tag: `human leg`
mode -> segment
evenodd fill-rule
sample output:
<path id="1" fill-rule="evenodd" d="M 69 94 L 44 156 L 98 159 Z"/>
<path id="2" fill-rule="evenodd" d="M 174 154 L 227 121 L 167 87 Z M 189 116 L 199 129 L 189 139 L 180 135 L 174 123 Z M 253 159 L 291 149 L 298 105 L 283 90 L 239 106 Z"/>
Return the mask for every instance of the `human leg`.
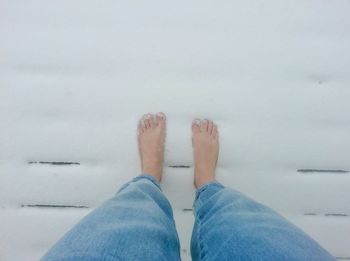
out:
<path id="1" fill-rule="evenodd" d="M 42 259 L 42 261 L 59 261 L 122 260 L 179 260 L 179 244 L 171 207 L 168 201 L 160 190 L 159 185 L 155 178 L 149 175 L 141 175 L 125 185 L 114 197 L 107 201 L 101 206 L 89 214 L 62 238 Z"/>
<path id="2" fill-rule="evenodd" d="M 138 136 L 142 173 L 147 173 L 136 178 L 122 187 L 116 195 L 88 215 L 70 231 L 43 257 L 42 261 L 63 261 L 118 260 L 180 260 L 179 243 L 171 207 L 168 201 L 158 185 L 162 175 L 165 129 L 165 116 L 161 114 L 157 116 L 149 115 L 140 121 L 138 131 Z"/>
<path id="3" fill-rule="evenodd" d="M 335 260 L 331 255 L 306 234 L 275 212 L 234 190 L 227 188 L 215 181 L 215 169 L 218 156 L 219 147 L 217 127 L 209 121 L 195 121 L 192 126 L 195 167 L 195 186 L 198 188 L 194 205 L 195 219 L 191 243 L 191 252 L 193 261 L 202 260 L 254 260 L 300 261 L 313 260 L 321 261 Z"/>
<path id="4" fill-rule="evenodd" d="M 271 209 L 263 205 L 258 203 L 239 192 L 225 187 L 217 182 L 211 182 L 206 184 L 197 190 L 196 199 L 194 204 L 196 223 L 193 230 L 191 251 L 193 256 L 193 260 L 252 260 L 303 261 L 308 261 L 312 260 L 323 261 L 336 260 L 316 242 L 301 230 Z"/>

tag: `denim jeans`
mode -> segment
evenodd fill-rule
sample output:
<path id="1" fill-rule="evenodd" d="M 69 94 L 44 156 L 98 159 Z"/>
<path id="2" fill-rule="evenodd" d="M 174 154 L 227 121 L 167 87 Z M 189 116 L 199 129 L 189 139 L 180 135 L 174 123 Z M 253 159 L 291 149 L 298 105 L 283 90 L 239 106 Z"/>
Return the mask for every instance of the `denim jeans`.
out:
<path id="1" fill-rule="evenodd" d="M 123 260 L 127 261 L 140 260 L 144 261 L 173 260 L 180 260 L 180 246 L 171 206 L 161 190 L 158 182 L 151 176 L 146 174 L 135 178 L 130 182 L 124 185 L 115 196 L 93 211 L 84 218 L 61 239 L 51 249 L 41 260 L 46 261 L 58 261 Z M 217 182 L 212 182 L 206 184 L 197 190 L 194 205 L 195 223 L 192 234 L 191 245 L 191 253 L 193 261 L 202 260 L 216 260 L 220 261 L 231 260 L 309 261 L 313 260 L 317 261 L 336 260 L 331 255 L 306 234 L 272 210 Z"/>

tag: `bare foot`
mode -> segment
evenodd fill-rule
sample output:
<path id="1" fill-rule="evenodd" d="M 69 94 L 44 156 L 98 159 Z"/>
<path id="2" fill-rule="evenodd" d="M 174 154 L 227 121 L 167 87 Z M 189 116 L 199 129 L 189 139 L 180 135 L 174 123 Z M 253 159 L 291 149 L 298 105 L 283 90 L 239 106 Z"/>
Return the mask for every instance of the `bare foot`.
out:
<path id="1" fill-rule="evenodd" d="M 138 129 L 138 143 L 141 162 L 142 173 L 145 173 L 153 176 L 159 181 L 161 180 L 162 176 L 164 156 L 164 148 L 166 125 L 166 118 L 164 113 L 157 113 L 156 115 L 150 114 L 144 115 L 139 122 Z"/>
<path id="2" fill-rule="evenodd" d="M 192 142 L 194 157 L 195 166 L 194 173 L 195 171 L 194 184 L 196 188 L 198 188 L 207 183 L 215 180 L 215 171 L 219 153 L 219 135 L 217 127 L 212 121 L 207 120 L 203 120 L 195 119 L 192 124 Z"/>

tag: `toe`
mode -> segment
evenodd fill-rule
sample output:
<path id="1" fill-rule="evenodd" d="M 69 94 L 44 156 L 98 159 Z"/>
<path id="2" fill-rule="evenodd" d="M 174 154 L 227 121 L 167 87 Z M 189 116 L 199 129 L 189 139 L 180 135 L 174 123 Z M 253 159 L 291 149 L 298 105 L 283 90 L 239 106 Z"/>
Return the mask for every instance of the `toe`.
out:
<path id="1" fill-rule="evenodd" d="M 151 128 L 155 128 L 157 124 L 156 122 L 156 118 L 155 115 L 151 114 L 150 114 L 149 118 L 150 126 Z"/>
<path id="2" fill-rule="evenodd" d="M 216 124 L 213 124 L 213 127 L 211 135 L 214 139 L 215 138 L 218 136 L 218 129 Z"/>
<path id="3" fill-rule="evenodd" d="M 201 122 L 199 119 L 195 119 L 194 121 L 193 119 L 192 126 L 192 131 L 195 135 L 195 133 L 199 133 L 200 132 L 200 128 Z"/>
<path id="4" fill-rule="evenodd" d="M 139 134 L 143 133 L 143 129 L 144 129 L 143 125 L 143 121 L 141 120 L 139 120 L 137 129 L 138 133 Z"/>
<path id="5" fill-rule="evenodd" d="M 145 130 L 151 127 L 149 119 L 149 114 L 145 114 L 142 119 L 144 124 L 144 128 Z"/>
<path id="6" fill-rule="evenodd" d="M 155 119 L 156 117 L 156 123 L 160 125 L 164 125 L 165 123 L 166 117 L 164 113 L 163 112 L 159 112 L 157 113 Z"/>
<path id="7" fill-rule="evenodd" d="M 214 125 L 213 121 L 209 120 L 208 127 L 208 133 L 211 134 L 213 129 L 213 125 Z"/>
<path id="8" fill-rule="evenodd" d="M 217 130 L 216 134 L 214 139 L 217 141 L 219 141 L 219 131 Z"/>
<path id="9" fill-rule="evenodd" d="M 139 126 L 141 127 L 142 131 L 145 131 L 147 129 L 146 120 L 146 114 L 144 114 L 141 118 L 139 122 Z"/>
<path id="10" fill-rule="evenodd" d="M 143 121 L 144 131 L 148 129 L 149 128 L 149 124 L 147 119 L 143 119 Z"/>
<path id="11" fill-rule="evenodd" d="M 202 132 L 207 132 L 208 130 L 209 121 L 206 119 L 204 119 L 201 123 L 201 128 L 200 128 Z"/>

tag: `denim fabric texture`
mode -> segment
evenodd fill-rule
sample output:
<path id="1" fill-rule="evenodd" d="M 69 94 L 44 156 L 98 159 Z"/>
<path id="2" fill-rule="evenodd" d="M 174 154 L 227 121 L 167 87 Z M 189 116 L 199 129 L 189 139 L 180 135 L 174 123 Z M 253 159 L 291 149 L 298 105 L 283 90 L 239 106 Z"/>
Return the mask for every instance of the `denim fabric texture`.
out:
<path id="1" fill-rule="evenodd" d="M 114 197 L 108 200 L 85 217 L 54 245 L 40 261 L 110 261 L 114 260 L 129 261 L 137 260 L 148 261 L 176 261 L 180 260 L 180 244 L 176 229 L 171 206 L 161 189 L 156 179 L 150 175 L 145 174 L 135 178 L 123 186 Z M 225 187 L 216 181 L 206 184 L 197 190 L 194 205 L 195 222 L 191 242 L 191 254 L 194 261 L 215 260 L 222 261 L 229 260 L 310 261 L 314 260 L 321 261 L 336 260 L 332 256 L 307 235 L 278 214 L 272 210 L 248 198 L 239 192 Z"/>
<path id="2" fill-rule="evenodd" d="M 41 260 L 44 261 L 91 261 L 104 260 L 108 261 L 117 260 L 142 260 L 146 261 L 161 260 L 180 260 L 180 246 L 173 216 L 172 208 L 161 190 L 158 182 L 151 176 L 146 174 L 135 178 L 130 182 L 124 185 L 115 196 L 93 211 L 84 218 L 57 243 Z"/>
<path id="3" fill-rule="evenodd" d="M 236 260 L 243 261 L 247 260 L 256 261 L 322 261 L 337 260 L 325 250 L 305 233 L 271 209 L 248 198 L 241 193 L 226 187 L 217 182 L 212 182 L 206 184 L 197 190 L 196 197 L 194 204 L 195 218 L 195 222 L 192 234 L 191 247 L 192 260 L 208 260 L 227 261 Z"/>

